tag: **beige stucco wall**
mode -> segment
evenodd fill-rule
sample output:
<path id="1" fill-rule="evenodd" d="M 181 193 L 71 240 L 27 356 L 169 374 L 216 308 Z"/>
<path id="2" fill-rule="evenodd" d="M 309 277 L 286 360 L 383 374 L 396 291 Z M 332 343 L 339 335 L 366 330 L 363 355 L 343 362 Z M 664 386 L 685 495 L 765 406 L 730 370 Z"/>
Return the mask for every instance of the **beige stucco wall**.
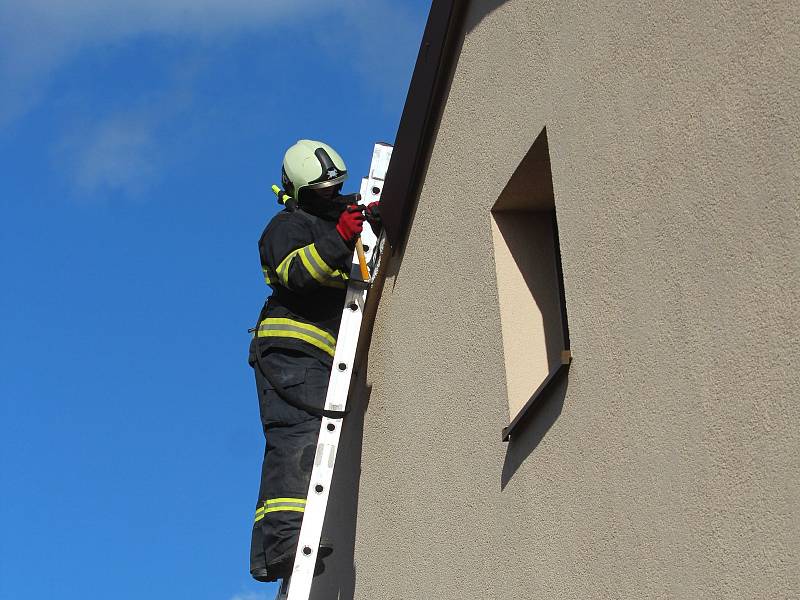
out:
<path id="1" fill-rule="evenodd" d="M 377 316 L 366 383 L 372 386 L 362 431 L 350 427 L 362 472 L 346 479 L 359 496 L 352 537 L 355 573 L 341 599 L 792 598 L 800 596 L 798 496 L 798 308 L 799 38 L 800 5 L 796 3 L 557 2 L 513 0 L 471 3 L 466 33 L 405 253 L 393 260 Z M 574 360 L 568 378 L 509 446 L 499 440 L 508 413 L 489 209 L 540 131 L 547 126 Z"/>

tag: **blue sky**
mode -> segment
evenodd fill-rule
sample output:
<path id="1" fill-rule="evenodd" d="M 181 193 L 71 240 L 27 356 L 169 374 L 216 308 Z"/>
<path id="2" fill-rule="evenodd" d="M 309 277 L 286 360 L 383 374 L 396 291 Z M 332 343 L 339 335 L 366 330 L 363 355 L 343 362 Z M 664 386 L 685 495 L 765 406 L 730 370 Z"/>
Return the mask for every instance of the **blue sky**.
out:
<path id="1" fill-rule="evenodd" d="M 269 185 L 278 182 L 283 150 L 301 136 L 326 140 L 346 158 L 351 175 L 346 191 L 357 191 L 359 176 L 366 174 L 374 141 L 393 141 L 430 2 L 426 0 L 295 1 L 245 0 L 70 0 L 8 0 L 0 5 L 0 176 L 2 294 L 0 484 L 0 597 L 5 599 L 170 598 L 257 600 L 271 597 L 271 587 L 251 582 L 247 570 L 249 536 L 263 446 L 251 373 L 246 361 L 248 334 L 265 295 L 256 248 L 257 237 L 277 206 Z"/>

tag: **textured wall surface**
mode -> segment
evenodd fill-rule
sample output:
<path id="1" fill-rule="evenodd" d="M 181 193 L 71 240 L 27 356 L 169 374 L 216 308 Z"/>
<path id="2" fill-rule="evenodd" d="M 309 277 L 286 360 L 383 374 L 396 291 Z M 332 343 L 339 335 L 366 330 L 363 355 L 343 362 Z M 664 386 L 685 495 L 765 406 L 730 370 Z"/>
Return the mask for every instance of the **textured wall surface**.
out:
<path id="1" fill-rule="evenodd" d="M 357 513 L 351 534 L 356 569 L 341 599 L 794 598 L 800 596 L 798 460 L 798 320 L 800 74 L 800 3 L 471 1 L 460 54 L 406 250 L 393 261 L 377 317 L 365 385 L 372 386 L 358 448 L 361 458 Z M 508 413 L 489 209 L 544 126 L 548 135 L 574 361 L 567 382 L 558 387 L 509 445 L 499 441 Z"/>

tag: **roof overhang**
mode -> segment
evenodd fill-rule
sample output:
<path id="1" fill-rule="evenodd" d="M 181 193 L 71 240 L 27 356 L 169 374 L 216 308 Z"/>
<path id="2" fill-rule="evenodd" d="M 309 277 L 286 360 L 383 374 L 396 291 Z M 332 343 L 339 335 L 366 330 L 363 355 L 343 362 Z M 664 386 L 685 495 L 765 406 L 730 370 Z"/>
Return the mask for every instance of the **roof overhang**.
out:
<path id="1" fill-rule="evenodd" d="M 403 246 L 412 220 L 431 149 L 432 141 L 440 118 L 451 73 L 455 49 L 464 12 L 467 4 L 466 0 L 433 0 L 410 84 L 381 198 L 381 214 L 388 242 L 393 252 Z"/>

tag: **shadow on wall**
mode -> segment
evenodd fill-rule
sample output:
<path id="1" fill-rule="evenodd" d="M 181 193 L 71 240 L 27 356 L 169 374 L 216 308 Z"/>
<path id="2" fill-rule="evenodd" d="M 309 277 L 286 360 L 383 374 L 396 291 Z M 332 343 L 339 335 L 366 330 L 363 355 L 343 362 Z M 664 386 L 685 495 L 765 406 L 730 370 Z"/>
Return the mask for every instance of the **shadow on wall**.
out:
<path id="1" fill-rule="evenodd" d="M 518 469 L 539 444 L 556 421 L 562 412 L 568 385 L 568 375 L 566 371 L 557 380 L 553 381 L 545 394 L 525 416 L 524 420 L 515 431 L 508 444 L 501 476 L 501 489 L 505 489 Z"/>
<path id="2" fill-rule="evenodd" d="M 354 375 L 348 405 L 351 411 L 344 420 L 326 516 L 323 536 L 333 541 L 334 553 L 325 560 L 326 569 L 324 573 L 314 578 L 310 600 L 354 600 L 356 569 L 354 561 L 355 540 L 365 413 L 369 402 L 371 387 L 366 384 L 366 374 L 368 370 L 368 359 L 366 355 L 358 371 Z"/>
<path id="3" fill-rule="evenodd" d="M 469 3 L 469 8 L 465 20 L 465 31 L 471 31 L 480 24 L 482 20 L 492 12 L 507 2 L 508 0 L 474 0 Z"/>

